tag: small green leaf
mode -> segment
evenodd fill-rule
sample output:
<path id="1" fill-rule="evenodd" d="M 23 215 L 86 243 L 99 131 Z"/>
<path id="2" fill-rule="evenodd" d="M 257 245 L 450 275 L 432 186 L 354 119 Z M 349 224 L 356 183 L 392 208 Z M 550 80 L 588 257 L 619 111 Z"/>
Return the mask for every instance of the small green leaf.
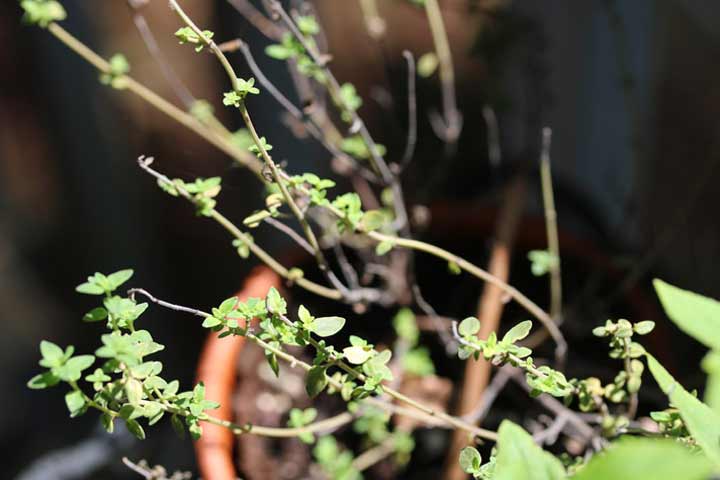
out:
<path id="1" fill-rule="evenodd" d="M 126 425 L 129 432 L 142 441 L 146 438 L 144 430 L 138 421 L 131 419 L 126 420 Z"/>
<path id="2" fill-rule="evenodd" d="M 65 360 L 65 355 L 62 349 L 57 345 L 44 339 L 40 344 L 40 350 L 43 360 L 40 365 L 49 368 L 62 365 Z"/>
<path id="3" fill-rule="evenodd" d="M 462 469 L 466 473 L 471 474 L 478 473 L 482 462 L 482 458 L 479 452 L 473 447 L 466 447 L 461 450 L 459 457 L 459 463 Z"/>
<path id="4" fill-rule="evenodd" d="M 387 219 L 386 215 L 382 211 L 378 210 L 370 210 L 364 213 L 360 221 L 360 226 L 363 231 L 368 232 L 381 228 L 385 223 Z"/>
<path id="5" fill-rule="evenodd" d="M 81 284 L 76 287 L 76 292 L 85 294 L 94 295 L 101 295 L 105 294 L 105 290 L 101 287 L 97 285 L 92 283 L 88 282 Z"/>
<path id="6" fill-rule="evenodd" d="M 342 329 L 346 321 L 344 318 L 336 316 L 332 316 L 328 317 L 319 317 L 312 321 L 310 328 L 311 331 L 321 337 L 328 337 L 336 334 Z"/>
<path id="7" fill-rule="evenodd" d="M 138 406 L 144 395 L 143 386 L 141 382 L 133 378 L 128 378 L 125 385 L 125 390 L 127 397 L 129 403 L 134 406 Z"/>
<path id="8" fill-rule="evenodd" d="M 369 359 L 372 355 L 372 351 L 364 348 L 360 346 L 351 346 L 343 349 L 343 355 L 346 360 L 353 364 L 358 365 L 362 364 Z"/>
<path id="9" fill-rule="evenodd" d="M 647 320 L 645 321 L 638 322 L 633 325 L 633 331 L 639 335 L 644 335 L 648 334 L 653 330 L 655 326 L 655 322 Z"/>
<path id="10" fill-rule="evenodd" d="M 511 328 L 503 337 L 501 341 L 503 343 L 512 344 L 527 337 L 532 327 L 532 322 L 529 320 L 520 323 Z"/>
<path id="11" fill-rule="evenodd" d="M 107 310 L 102 307 L 97 307 L 86 313 L 83 317 L 83 322 L 94 322 L 101 321 L 107 318 L 108 314 Z"/>
<path id="12" fill-rule="evenodd" d="M 70 411 L 71 417 L 75 417 L 83 413 L 86 402 L 82 392 L 75 390 L 70 392 L 65 395 L 65 400 L 68 410 Z"/>
<path id="13" fill-rule="evenodd" d="M 180 438 L 184 438 L 185 434 L 185 427 L 182 421 L 178 415 L 174 413 L 171 417 L 171 424 L 176 433 Z"/>
<path id="14" fill-rule="evenodd" d="M 286 310 L 287 306 L 286 301 L 282 298 L 277 290 L 273 287 L 271 287 L 267 294 L 266 301 L 266 305 L 267 309 L 273 313 L 278 315 L 282 315 L 286 314 Z"/>
<path id="15" fill-rule="evenodd" d="M 221 320 L 213 316 L 206 316 L 204 322 L 203 320 L 202 326 L 206 328 L 212 328 L 222 324 Z"/>
<path id="16" fill-rule="evenodd" d="M 437 55 L 433 52 L 429 52 L 422 55 L 418 60 L 417 65 L 417 69 L 418 75 L 424 78 L 427 78 L 433 75 L 436 70 L 438 66 L 439 62 Z"/>
<path id="17" fill-rule="evenodd" d="M 51 387 L 58 384 L 60 380 L 59 377 L 48 371 L 37 375 L 32 378 L 27 384 L 28 388 L 33 389 L 43 389 Z"/>
<path id="18" fill-rule="evenodd" d="M 389 252 L 394 247 L 394 243 L 390 241 L 381 241 L 376 247 L 375 252 L 378 256 L 382 256 Z"/>
<path id="19" fill-rule="evenodd" d="M 306 379 L 306 390 L 308 395 L 313 398 L 320 394 L 327 386 L 328 382 L 326 375 L 326 368 L 322 366 L 314 366 L 308 371 Z"/>
<path id="20" fill-rule="evenodd" d="M 116 289 L 126 282 L 133 276 L 134 272 L 132 269 L 124 269 L 111 274 L 107 278 L 111 286 L 111 291 Z"/>
<path id="21" fill-rule="evenodd" d="M 464 337 L 475 335 L 480 331 L 481 326 L 480 322 L 477 318 L 473 317 L 468 317 L 459 323 L 458 330 L 459 334 Z"/>

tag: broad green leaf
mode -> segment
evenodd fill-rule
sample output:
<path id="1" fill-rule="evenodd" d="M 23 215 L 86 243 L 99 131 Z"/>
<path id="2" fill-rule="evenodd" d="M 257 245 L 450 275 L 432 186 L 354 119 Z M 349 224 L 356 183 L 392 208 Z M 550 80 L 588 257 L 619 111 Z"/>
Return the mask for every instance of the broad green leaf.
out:
<path id="1" fill-rule="evenodd" d="M 382 256 L 389 252 L 394 246 L 393 242 L 387 241 L 381 241 L 376 247 L 375 252 L 378 256 Z"/>
<path id="2" fill-rule="evenodd" d="M 695 397 L 682 387 L 652 355 L 647 354 L 648 367 L 661 389 L 669 398 L 671 402 L 679 411 L 690 433 L 708 457 L 716 466 L 720 467 L 720 415 Z"/>
<path id="3" fill-rule="evenodd" d="M 326 376 L 326 368 L 321 366 L 314 366 L 308 371 L 306 379 L 306 391 L 311 398 L 320 394 L 326 387 L 328 383 L 328 380 Z"/>
<path id="4" fill-rule="evenodd" d="M 613 443 L 607 451 L 594 456 L 587 466 L 580 470 L 573 480 L 641 479 L 664 480 L 703 480 L 709 478 L 712 468 L 711 463 L 703 456 L 692 452 L 686 447 L 672 440 L 643 438 L 626 436 Z"/>
<path id="5" fill-rule="evenodd" d="M 532 323 L 529 319 L 516 325 L 509 330 L 503 337 L 501 341 L 503 343 L 514 343 L 525 338 L 529 333 L 532 327 Z"/>
<path id="6" fill-rule="evenodd" d="M 671 285 L 656 278 L 653 283 L 659 298 L 667 315 L 681 330 L 706 346 L 720 351 L 720 302 L 715 300 Z"/>
<path id="7" fill-rule="evenodd" d="M 344 326 L 346 321 L 343 317 L 331 316 L 329 317 L 319 317 L 312 321 L 310 330 L 321 337 L 329 337 L 339 332 Z"/>
<path id="8" fill-rule="evenodd" d="M 481 327 L 480 322 L 477 318 L 473 317 L 469 317 L 461 321 L 458 328 L 459 334 L 462 336 L 469 336 L 474 335 L 478 333 Z"/>
<path id="9" fill-rule="evenodd" d="M 498 449 L 495 480 L 554 480 L 566 478 L 564 467 L 558 459 L 538 446 L 527 432 L 519 426 L 505 419 L 501 424 L 498 432 L 499 436 L 497 445 Z"/>

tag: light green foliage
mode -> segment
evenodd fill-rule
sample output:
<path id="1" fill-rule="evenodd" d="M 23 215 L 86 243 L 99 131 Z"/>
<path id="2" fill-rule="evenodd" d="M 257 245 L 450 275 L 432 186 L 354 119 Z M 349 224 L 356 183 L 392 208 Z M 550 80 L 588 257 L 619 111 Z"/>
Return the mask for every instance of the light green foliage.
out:
<path id="1" fill-rule="evenodd" d="M 337 197 L 332 203 L 332 205 L 343 213 L 343 218 L 338 223 L 338 227 L 340 231 L 344 231 L 346 229 L 355 230 L 363 216 L 362 206 L 360 197 L 355 193 L 347 193 Z"/>
<path id="2" fill-rule="evenodd" d="M 224 93 L 223 102 L 224 106 L 232 106 L 239 108 L 241 104 L 249 94 L 257 95 L 261 91 L 255 86 L 255 79 L 251 77 L 247 80 L 238 78 L 234 90 Z"/>
<path id="3" fill-rule="evenodd" d="M 309 37 L 316 35 L 320 32 L 320 27 L 316 20 L 314 16 L 310 15 L 306 15 L 302 16 L 298 16 L 296 20 L 298 28 L 303 35 Z"/>
<path id="4" fill-rule="evenodd" d="M 720 413 L 720 353 L 717 351 L 711 351 L 702 359 L 701 367 L 708 376 L 708 378 L 704 394 L 704 402 L 710 406 L 715 411 Z"/>
<path id="5" fill-rule="evenodd" d="M 578 480 L 639 479 L 666 480 L 701 480 L 709 478 L 712 468 L 706 458 L 675 442 L 661 439 L 635 438 L 626 436 L 617 441 L 605 452 L 597 455 L 572 478 Z"/>
<path id="6" fill-rule="evenodd" d="M 242 128 L 232 134 L 230 138 L 231 142 L 240 150 L 249 150 L 252 145 L 254 145 L 254 141 L 248 129 Z"/>
<path id="7" fill-rule="evenodd" d="M 124 77 L 130 70 L 130 66 L 128 61 L 124 55 L 120 54 L 115 54 L 110 58 L 109 63 L 110 67 L 109 71 L 100 75 L 100 81 L 102 84 L 109 85 L 116 89 L 121 89 L 125 88 L 125 81 Z"/>
<path id="8" fill-rule="evenodd" d="M 358 159 L 365 160 L 370 159 L 372 156 L 370 149 L 363 138 L 359 135 L 352 135 L 354 136 L 347 137 L 342 140 L 340 147 L 342 151 Z M 386 147 L 384 145 L 376 143 L 375 146 L 378 154 L 382 157 L 384 157 L 387 151 Z"/>
<path id="9" fill-rule="evenodd" d="M 205 40 L 199 35 L 188 25 L 177 30 L 174 35 L 178 39 L 180 44 L 186 44 L 195 45 L 195 52 L 201 52 L 206 44 L 206 40 L 209 41 L 214 37 L 214 32 L 207 30 L 203 30 L 202 34 Z"/>
<path id="10" fill-rule="evenodd" d="M 291 59 L 295 60 L 299 72 L 304 75 L 314 79 L 320 83 L 324 83 L 326 79 L 323 69 L 314 62 L 307 53 L 301 42 L 296 39 L 291 32 L 285 32 L 282 37 L 281 43 L 269 45 L 265 50 L 265 53 L 272 58 L 285 61 Z M 298 26 L 306 41 L 310 45 L 316 48 L 316 44 L 312 36 L 319 31 L 319 26 L 313 17 L 306 16 L 304 17 L 299 17 Z"/>
<path id="11" fill-rule="evenodd" d="M 109 275 L 97 273 L 89 277 L 87 282 L 77 288 L 78 292 L 104 296 L 103 306 L 94 309 L 83 318 L 95 321 L 108 319 L 107 327 L 111 332 L 101 335 L 102 345 L 95 351 L 95 355 L 83 355 L 73 356 L 74 350 L 72 346 L 63 349 L 51 342 L 43 341 L 40 346 L 42 358 L 40 365 L 48 370 L 30 379 L 28 386 L 34 389 L 48 388 L 63 382 L 71 389 L 65 396 L 65 403 L 72 417 L 83 415 L 89 408 L 100 411 L 104 427 L 109 432 L 114 431 L 114 422 L 118 419 L 124 420 L 129 431 L 139 438 L 145 438 L 145 432 L 139 420 L 145 418 L 148 425 L 154 425 L 169 411 L 175 418 L 173 423 L 182 425 L 181 416 L 193 436 L 198 437 L 201 432 L 200 421 L 206 418 L 205 410 L 217 408 L 218 404 L 204 398 L 204 388 L 201 383 L 189 392 L 178 393 L 179 382 L 168 382 L 160 376 L 164 365 L 158 361 L 149 361 L 145 358 L 163 350 L 164 346 L 155 342 L 148 330 L 134 330 L 134 322 L 146 310 L 147 304 L 137 304 L 133 299 L 112 294 L 132 276 L 132 270 L 122 270 Z M 83 378 L 83 373 L 95 364 L 97 358 L 103 362 L 88 374 L 83 379 L 92 386 L 92 394 L 87 394 L 79 383 Z"/>
<path id="12" fill-rule="evenodd" d="M 303 410 L 295 408 L 290 410 L 287 426 L 297 428 L 305 426 L 313 422 L 317 416 L 317 410 L 314 408 L 310 408 Z M 298 439 L 307 444 L 312 444 L 316 441 L 314 435 L 310 432 L 305 432 L 298 436 Z"/>
<path id="13" fill-rule="evenodd" d="M 366 436 L 369 444 L 378 444 L 386 439 L 390 434 L 388 428 L 388 424 L 390 420 L 390 416 L 387 412 L 371 407 L 365 409 L 363 413 L 353 424 L 353 428 L 355 432 Z"/>
<path id="14" fill-rule="evenodd" d="M 195 100 L 191 106 L 189 111 L 192 116 L 198 119 L 202 123 L 207 125 L 211 123 L 215 119 L 213 106 L 209 102 L 205 100 Z"/>
<path id="15" fill-rule="evenodd" d="M 656 278 L 653 283 L 658 296 L 668 317 L 684 332 L 711 349 L 720 350 L 720 302 L 715 300 L 671 285 Z"/>
<path id="16" fill-rule="evenodd" d="M 65 9 L 60 2 L 53 0 L 21 0 L 20 5 L 24 12 L 23 21 L 28 23 L 37 25 L 43 28 L 47 27 L 50 23 L 65 20 L 67 16 Z"/>
<path id="17" fill-rule="evenodd" d="M 478 359 L 481 353 L 486 360 L 491 360 L 497 364 L 509 363 L 526 371 L 526 378 L 528 385 L 532 388 L 531 395 L 536 396 L 542 393 L 546 393 L 558 397 L 566 397 L 575 391 L 574 387 L 565 377 L 563 373 L 546 366 L 535 367 L 531 356 L 531 350 L 515 344 L 528 335 L 532 325 L 532 321 L 525 321 L 512 327 L 499 341 L 494 331 L 484 340 L 477 337 L 481 324 L 475 317 L 468 317 L 459 324 L 457 331 L 461 341 L 458 354 L 461 359 L 473 358 Z"/>
<path id="18" fill-rule="evenodd" d="M 540 448 L 526 431 L 519 426 L 505 419 L 501 424 L 498 432 L 499 436 L 497 444 L 497 459 L 494 480 L 553 480 L 566 478 L 565 471 L 560 461 L 554 456 Z"/>
<path id="19" fill-rule="evenodd" d="M 407 342 L 411 346 L 415 346 L 419 339 L 419 329 L 416 322 L 415 314 L 408 308 L 401 308 L 393 318 L 393 327 L 397 336 Z"/>
<path id="20" fill-rule="evenodd" d="M 247 149 L 251 152 L 255 154 L 259 158 L 263 158 L 263 151 L 267 152 L 273 149 L 273 146 L 267 142 L 266 138 L 263 136 L 259 138 L 259 145 L 254 143 Z"/>
<path id="21" fill-rule="evenodd" d="M 534 276 L 543 276 L 555 268 L 559 265 L 559 259 L 547 250 L 534 250 L 529 252 L 528 253 L 528 258 L 531 263 L 531 270 Z"/>
<path id="22" fill-rule="evenodd" d="M 429 52 L 420 56 L 417 63 L 417 71 L 419 76 L 424 78 L 428 78 L 434 74 L 439 64 L 439 60 L 437 56 L 434 52 Z"/>
<path id="23" fill-rule="evenodd" d="M 206 216 L 210 216 L 214 210 L 216 203 L 215 197 L 217 197 L 221 190 L 221 177 L 212 177 L 210 178 L 197 178 L 193 183 L 185 183 L 182 179 L 176 178 L 169 183 L 162 180 L 158 180 L 158 186 L 172 196 L 179 196 L 178 188 L 182 189 L 190 195 L 195 206 L 198 215 Z"/>
<path id="24" fill-rule="evenodd" d="M 647 354 L 648 367 L 660 387 L 680 413 L 688 431 L 710 460 L 714 463 L 716 467 L 720 467 L 720 415 L 683 388 L 652 355 Z"/>
<path id="25" fill-rule="evenodd" d="M 471 475 L 474 479 L 483 480 L 491 480 L 495 478 L 496 456 L 492 455 L 488 462 L 483 465 L 480 453 L 473 447 L 464 447 L 459 454 L 459 462 L 460 466 L 464 472 Z"/>
<path id="26" fill-rule="evenodd" d="M 357 91 L 354 85 L 350 83 L 345 83 L 340 87 L 338 103 L 339 102 L 338 106 L 341 110 L 341 118 L 346 122 L 351 122 L 354 114 L 362 105 L 363 101 L 357 93 Z"/>
<path id="27" fill-rule="evenodd" d="M 378 256 L 382 256 L 384 255 L 394 248 L 394 243 L 390 241 L 382 241 L 378 243 L 376 247 L 375 252 Z"/>
<path id="28" fill-rule="evenodd" d="M 76 287 L 76 292 L 93 295 L 109 295 L 132 277 L 134 272 L 130 269 L 124 269 L 109 275 L 105 275 L 97 272 L 93 275 L 88 277 L 87 282 L 81 284 Z"/>
<path id="29" fill-rule="evenodd" d="M 329 478 L 333 480 L 359 480 L 363 477 L 353 468 L 352 463 L 354 459 L 352 452 L 346 449 L 341 450 L 333 436 L 328 435 L 320 438 L 313 450 L 313 454 L 318 464 Z"/>

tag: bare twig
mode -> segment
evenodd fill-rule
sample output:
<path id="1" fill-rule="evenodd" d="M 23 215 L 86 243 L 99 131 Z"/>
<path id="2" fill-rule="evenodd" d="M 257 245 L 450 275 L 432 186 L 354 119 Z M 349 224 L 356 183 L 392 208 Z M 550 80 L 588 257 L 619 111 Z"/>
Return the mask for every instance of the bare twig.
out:
<path id="1" fill-rule="evenodd" d="M 141 10 L 146 4 L 147 0 L 128 0 L 128 4 L 133 11 L 132 16 L 133 21 L 148 51 L 159 67 L 163 75 L 173 91 L 180 101 L 188 110 L 192 107 L 196 100 L 192 94 L 163 54 Z"/>
<path id="2" fill-rule="evenodd" d="M 266 37 L 274 41 L 278 41 L 282 38 L 283 32 L 277 25 L 268 19 L 259 11 L 253 6 L 249 0 L 228 0 L 228 3 L 232 5 L 244 18 Z"/>
<path id="3" fill-rule="evenodd" d="M 437 0 L 425 0 L 425 6 L 426 12 L 439 62 L 443 108 L 443 117 L 431 116 L 431 123 L 437 135 L 445 142 L 449 144 L 456 144 L 462 129 L 462 115 L 457 108 L 455 85 L 455 76 L 453 62 L 447 34 L 440 9 Z"/>
<path id="4" fill-rule="evenodd" d="M 408 69 L 407 75 L 408 95 L 408 129 L 406 145 L 402 159 L 399 165 L 401 172 L 410 162 L 414 155 L 417 142 L 417 110 L 416 87 L 416 69 L 414 57 L 410 51 L 406 50 L 402 53 L 406 60 Z"/>
<path id="5" fill-rule="evenodd" d="M 396 438 L 391 434 L 390 436 L 374 447 L 371 448 L 359 455 L 353 460 L 352 465 L 355 470 L 359 472 L 366 470 L 394 453 L 396 449 Z"/>
<path id="6" fill-rule="evenodd" d="M 387 26 L 386 22 L 379 13 L 377 2 L 377 0 L 359 0 L 359 2 L 367 32 L 372 39 L 376 41 L 380 40 L 386 33 Z"/>
<path id="7" fill-rule="evenodd" d="M 315 255 L 312 248 L 303 237 L 302 237 L 294 230 L 285 224 L 271 217 L 267 217 L 262 220 L 266 223 L 272 226 L 282 232 L 288 236 L 302 248 L 311 255 Z"/>
<path id="8" fill-rule="evenodd" d="M 550 315 L 556 323 L 561 323 L 562 307 L 562 296 L 561 263 L 559 248 L 559 241 L 557 223 L 557 214 L 555 208 L 550 160 L 550 152 L 552 133 L 551 129 L 546 127 L 543 131 L 541 161 L 541 172 L 543 199 L 544 210 L 549 252 L 553 260 L 551 263 L 549 271 L 550 279 L 551 300 Z"/>

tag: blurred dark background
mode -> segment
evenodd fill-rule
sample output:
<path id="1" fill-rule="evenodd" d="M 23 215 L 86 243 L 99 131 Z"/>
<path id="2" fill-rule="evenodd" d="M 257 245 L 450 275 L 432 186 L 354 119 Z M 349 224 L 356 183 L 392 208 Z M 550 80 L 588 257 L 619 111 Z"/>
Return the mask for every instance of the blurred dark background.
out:
<path id="1" fill-rule="evenodd" d="M 631 291 L 639 291 L 657 312 L 648 280 L 654 276 L 720 298 L 719 155 L 720 99 L 720 3 L 713 0 L 549 0 L 542 2 L 443 0 L 442 5 L 456 65 L 459 104 L 466 120 L 455 157 L 449 157 L 429 126 L 428 113 L 440 103 L 436 77 L 419 80 L 419 151 L 404 179 L 410 204 L 482 205 L 497 202 L 497 193 L 517 172 L 528 170 L 532 186 L 527 214 L 541 216 L 536 163 L 542 126 L 553 127 L 552 155 L 561 230 L 583 239 L 590 255 L 601 251 L 609 269 L 620 272 L 610 287 L 596 288 L 588 282 L 598 274 L 581 262 L 569 275 L 588 303 L 619 302 Z M 167 299 L 205 308 L 235 292 L 254 262 L 238 258 L 225 233 L 181 202 L 162 193 L 135 165 L 138 154 L 153 155 L 159 167 L 173 177 L 224 176 L 220 209 L 237 222 L 262 204 L 257 182 L 222 153 L 128 93 L 100 85 L 96 71 L 43 30 L 22 25 L 17 1 L 0 2 L 0 249 L 0 390 L 2 394 L 0 437 L 7 475 L 22 478 L 132 478 L 117 460 L 121 456 L 144 457 L 172 468 L 195 470 L 190 442 L 177 439 L 163 425 L 141 444 L 120 432 L 111 438 L 101 433 L 95 415 L 67 419 L 60 388 L 41 393 L 25 389 L 25 382 L 37 372 L 38 342 L 44 338 L 88 353 L 96 348 L 98 326 L 80 323 L 81 315 L 93 306 L 92 299 L 73 292 L 88 274 L 132 267 L 137 272 L 131 282 Z M 365 103 L 361 111 L 376 139 L 387 146 L 390 161 L 402 156 L 406 132 L 406 72 L 400 51 L 407 48 L 418 56 L 433 48 L 423 12 L 403 0 L 379 0 L 380 11 L 389 25 L 385 39 L 379 43 L 369 38 L 356 0 L 315 0 L 338 78 L 355 83 Z M 172 102 L 177 102 L 138 34 L 125 0 L 63 0 L 69 18 L 62 25 L 105 57 L 121 51 L 129 58 L 133 76 Z M 241 120 L 222 107 L 220 91 L 227 90 L 223 73 L 210 55 L 197 55 L 172 37 L 179 24 L 163 0 L 152 0 L 142 10 L 165 55 L 196 97 L 208 99 L 230 129 L 240 128 Z M 162 355 L 167 376 L 189 384 L 205 332 L 191 319 L 153 308 L 142 319 L 167 348 Z M 328 171 L 328 154 L 311 140 L 296 139 L 284 125 L 279 108 L 267 94 L 249 101 L 257 124 L 291 172 Z M 183 1 L 198 23 L 214 31 L 220 41 L 240 36 L 249 43 L 264 72 L 284 91 L 292 90 L 284 65 L 261 54 L 268 41 L 254 30 L 224 1 Z M 704 384 L 696 365 L 701 353 L 690 343 L 667 353 L 691 387 Z M 482 106 L 490 105 L 498 116 L 503 159 L 490 163 Z M 259 230 L 255 237 L 280 256 L 291 247 L 271 231 Z M 59 474 L 61 459 L 75 454 L 98 463 Z M 240 54 L 230 57 L 243 75 L 249 74 Z M 581 320 L 592 326 L 606 319 L 594 316 Z M 475 243 L 480 262 L 488 245 Z"/>

